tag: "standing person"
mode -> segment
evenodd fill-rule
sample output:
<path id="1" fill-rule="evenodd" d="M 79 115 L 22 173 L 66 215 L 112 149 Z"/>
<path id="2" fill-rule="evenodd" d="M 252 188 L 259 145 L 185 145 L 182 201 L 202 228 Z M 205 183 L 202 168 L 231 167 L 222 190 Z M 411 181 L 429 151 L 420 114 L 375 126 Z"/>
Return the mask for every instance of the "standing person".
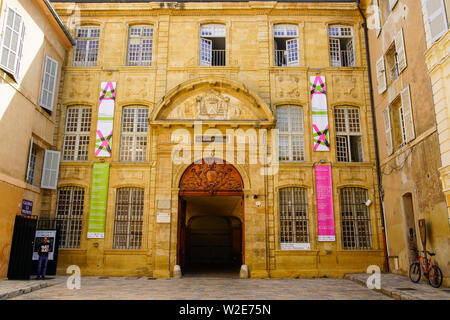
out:
<path id="1" fill-rule="evenodd" d="M 45 279 L 46 270 L 47 268 L 48 258 L 48 254 L 51 250 L 51 245 L 48 241 L 47 237 L 44 237 L 43 241 L 44 242 L 39 245 L 38 250 L 39 259 L 38 264 L 38 272 L 37 279 Z M 43 263 L 43 271 L 41 275 L 42 265 Z"/>

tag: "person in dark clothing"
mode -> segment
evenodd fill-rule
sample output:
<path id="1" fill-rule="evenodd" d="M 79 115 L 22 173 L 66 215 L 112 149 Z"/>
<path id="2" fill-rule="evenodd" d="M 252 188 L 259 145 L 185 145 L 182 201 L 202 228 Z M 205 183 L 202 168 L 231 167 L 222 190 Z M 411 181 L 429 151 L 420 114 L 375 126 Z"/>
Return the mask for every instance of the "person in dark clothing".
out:
<path id="1" fill-rule="evenodd" d="M 38 272 L 37 279 L 45 279 L 46 269 L 47 269 L 48 257 L 48 253 L 52 250 L 51 245 L 48 241 L 47 237 L 44 237 L 43 241 L 44 242 L 39 245 L 38 250 L 39 259 L 38 266 Z M 42 267 L 43 264 L 43 269 Z M 42 269 L 42 274 L 41 272 Z"/>

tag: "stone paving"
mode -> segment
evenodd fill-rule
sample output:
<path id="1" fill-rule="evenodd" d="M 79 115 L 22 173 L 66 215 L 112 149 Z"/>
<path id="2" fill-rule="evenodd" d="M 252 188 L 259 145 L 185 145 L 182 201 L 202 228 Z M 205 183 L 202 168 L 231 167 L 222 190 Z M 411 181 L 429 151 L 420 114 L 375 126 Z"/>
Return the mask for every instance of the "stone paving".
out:
<path id="1" fill-rule="evenodd" d="M 13 298 L 19 300 L 32 300 L 41 299 L 54 300 L 58 299 L 63 300 L 146 300 L 241 300 L 389 300 L 393 298 L 367 288 L 346 279 L 248 279 L 230 278 L 184 277 L 180 279 L 150 279 L 145 277 L 139 278 L 109 277 L 82 277 L 80 290 L 69 290 L 66 286 L 66 277 L 61 276 L 55 279 L 57 283 L 50 287 Z"/>
<path id="2" fill-rule="evenodd" d="M 47 280 L 4 280 L 0 281 L 0 299 L 7 299 L 27 293 L 45 288 L 57 283 L 58 280 L 55 278 L 51 278 Z"/>
<path id="3" fill-rule="evenodd" d="M 378 291 L 399 300 L 450 300 L 450 288 L 440 287 L 442 288 L 434 288 L 429 285 L 427 281 L 421 280 L 418 284 L 414 283 L 406 276 L 388 273 L 382 273 L 380 283 L 381 287 Z M 344 277 L 366 287 L 366 282 L 370 274 L 349 274 Z"/>

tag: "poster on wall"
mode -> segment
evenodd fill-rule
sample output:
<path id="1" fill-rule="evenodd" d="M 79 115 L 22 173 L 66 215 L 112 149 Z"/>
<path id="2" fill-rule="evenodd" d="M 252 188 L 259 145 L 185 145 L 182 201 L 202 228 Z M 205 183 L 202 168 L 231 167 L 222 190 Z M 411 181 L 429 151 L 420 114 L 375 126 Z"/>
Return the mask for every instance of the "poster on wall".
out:
<path id="1" fill-rule="evenodd" d="M 115 105 L 116 89 L 116 82 L 101 82 L 101 87 L 99 103 L 98 118 L 97 125 L 96 138 L 95 157 L 111 157 L 112 149 L 113 122 Z"/>
<path id="2" fill-rule="evenodd" d="M 36 230 L 33 251 L 32 260 L 39 260 L 38 249 L 40 245 L 44 242 L 44 238 L 46 237 L 48 242 L 50 246 L 50 250 L 48 253 L 48 259 L 53 261 L 54 257 L 55 245 L 56 234 L 56 230 Z"/>
<path id="3" fill-rule="evenodd" d="M 87 238 L 104 238 L 107 204 L 109 176 L 109 163 L 94 163 L 92 178 L 92 183 L 90 199 L 90 210 L 88 224 L 88 231 Z"/>
<path id="4" fill-rule="evenodd" d="M 311 250 L 311 248 L 310 243 L 280 243 L 280 249 L 283 250 Z"/>
<path id="5" fill-rule="evenodd" d="M 320 165 L 315 167 L 316 196 L 317 212 L 318 236 L 318 241 L 335 241 L 335 227 L 334 220 L 333 201 L 332 186 L 331 165 Z"/>
<path id="6" fill-rule="evenodd" d="M 313 151 L 330 151 L 329 125 L 328 121 L 326 89 L 325 76 L 310 76 L 311 94 L 312 119 L 313 129 Z"/>

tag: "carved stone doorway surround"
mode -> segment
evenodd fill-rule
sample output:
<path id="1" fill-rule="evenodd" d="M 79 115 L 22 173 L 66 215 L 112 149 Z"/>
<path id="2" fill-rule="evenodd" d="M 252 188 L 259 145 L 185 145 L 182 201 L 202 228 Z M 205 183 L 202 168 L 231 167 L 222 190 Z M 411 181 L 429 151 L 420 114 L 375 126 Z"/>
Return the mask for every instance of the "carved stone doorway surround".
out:
<path id="1" fill-rule="evenodd" d="M 190 165 L 184 172 L 180 180 L 179 189 L 178 223 L 177 232 L 177 264 L 183 269 L 185 263 L 186 227 L 186 202 L 182 197 L 187 196 L 211 197 L 214 196 L 242 196 L 242 264 L 245 264 L 245 245 L 244 200 L 244 194 L 243 190 L 244 186 L 242 178 L 237 169 L 232 165 L 227 163 L 223 160 L 215 158 L 205 158 Z"/>

